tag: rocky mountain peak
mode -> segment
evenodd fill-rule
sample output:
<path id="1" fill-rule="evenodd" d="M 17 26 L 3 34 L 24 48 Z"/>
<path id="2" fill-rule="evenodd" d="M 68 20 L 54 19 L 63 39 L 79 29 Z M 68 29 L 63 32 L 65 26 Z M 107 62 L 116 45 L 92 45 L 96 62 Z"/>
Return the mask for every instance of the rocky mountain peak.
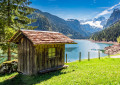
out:
<path id="1" fill-rule="evenodd" d="M 114 9 L 114 10 L 107 22 L 105 26 L 103 27 L 106 28 L 113 25 L 114 24 L 120 20 L 120 9 L 118 8 Z"/>

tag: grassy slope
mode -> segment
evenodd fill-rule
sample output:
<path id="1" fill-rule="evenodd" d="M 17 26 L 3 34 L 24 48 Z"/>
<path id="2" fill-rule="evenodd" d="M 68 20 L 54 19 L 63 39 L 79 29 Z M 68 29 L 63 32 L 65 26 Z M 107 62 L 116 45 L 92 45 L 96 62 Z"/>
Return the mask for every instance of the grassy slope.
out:
<path id="1" fill-rule="evenodd" d="M 68 63 L 69 67 L 60 71 L 53 72 L 40 75 L 34 76 L 24 76 L 17 73 L 14 73 L 9 75 L 3 76 L 1 74 L 0 79 L 0 85 L 29 85 L 34 84 L 39 85 L 71 85 L 76 84 L 74 85 L 82 84 L 80 85 L 91 84 L 120 84 L 120 59 L 105 58 L 100 60 L 96 59 L 91 59 L 90 61 L 84 60 L 81 62 L 76 62 Z"/>

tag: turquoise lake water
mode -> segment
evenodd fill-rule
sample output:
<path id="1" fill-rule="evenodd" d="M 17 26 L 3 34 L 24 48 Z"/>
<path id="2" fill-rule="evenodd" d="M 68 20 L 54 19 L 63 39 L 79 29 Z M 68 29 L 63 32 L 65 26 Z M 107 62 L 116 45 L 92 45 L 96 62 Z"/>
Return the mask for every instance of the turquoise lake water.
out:
<path id="1" fill-rule="evenodd" d="M 98 58 L 98 50 L 92 50 L 95 49 L 105 49 L 103 48 L 113 45 L 111 44 L 97 43 L 92 42 L 87 40 L 73 40 L 78 44 L 66 44 L 65 47 L 65 55 L 67 53 L 68 56 L 67 59 L 68 62 L 72 62 L 78 60 L 79 60 L 79 52 L 81 52 L 81 58 L 84 59 L 88 59 L 88 52 L 90 52 L 90 58 Z M 101 51 L 100 50 L 100 55 L 101 57 L 106 56 L 108 55 L 106 54 L 105 54 Z"/>

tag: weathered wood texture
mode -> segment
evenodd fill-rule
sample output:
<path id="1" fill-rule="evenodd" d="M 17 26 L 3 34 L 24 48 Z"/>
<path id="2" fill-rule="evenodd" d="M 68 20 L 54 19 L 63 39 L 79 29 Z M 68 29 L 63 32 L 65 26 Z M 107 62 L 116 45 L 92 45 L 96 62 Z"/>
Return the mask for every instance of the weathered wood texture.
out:
<path id="1" fill-rule="evenodd" d="M 46 44 L 45 46 L 45 44 L 33 46 L 33 45 L 30 40 L 26 39 L 28 38 L 23 38 L 20 41 L 19 45 L 18 43 L 18 51 L 19 49 L 18 58 L 18 71 L 22 72 L 24 74 L 30 75 L 35 74 L 40 71 L 48 69 L 57 67 L 62 66 L 64 65 L 64 61 L 65 55 L 64 57 L 65 48 L 65 44 Z M 49 58 L 48 55 L 48 49 L 50 48 L 54 48 L 56 49 L 55 54 L 56 52 L 56 56 L 53 58 Z"/>
<path id="2" fill-rule="evenodd" d="M 49 45 L 37 45 L 36 47 L 36 52 L 35 50 L 36 54 L 37 59 L 36 57 L 37 60 L 36 65 L 37 63 L 36 67 L 37 65 L 37 71 L 48 69 L 60 66 L 64 65 L 64 59 L 65 55 L 64 57 L 65 45 L 63 44 L 51 44 Z M 55 48 L 56 50 L 56 56 L 53 58 L 49 58 L 48 55 L 48 49 L 50 48 Z"/>
<path id="3" fill-rule="evenodd" d="M 18 58 L 18 71 L 19 71 L 25 74 L 29 74 L 29 75 L 34 73 L 34 70 L 33 70 L 35 67 L 35 60 L 34 62 L 35 58 L 34 60 L 35 56 L 34 58 L 35 52 L 34 48 L 32 44 L 28 39 L 24 38 L 22 38 L 22 39 L 18 45 L 18 51 L 19 49 Z"/>
<path id="4" fill-rule="evenodd" d="M 48 69 L 39 71 L 38 73 L 44 73 L 57 70 L 63 69 L 68 67 L 68 65 L 64 65 L 60 66 Z"/>

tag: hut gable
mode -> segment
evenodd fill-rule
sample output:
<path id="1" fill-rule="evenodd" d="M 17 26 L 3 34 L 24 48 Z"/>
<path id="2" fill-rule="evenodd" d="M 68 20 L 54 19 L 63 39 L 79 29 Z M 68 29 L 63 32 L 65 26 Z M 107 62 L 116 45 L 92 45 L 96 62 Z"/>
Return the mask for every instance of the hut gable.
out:
<path id="1" fill-rule="evenodd" d="M 27 30 L 21 30 L 15 34 L 10 40 L 10 42 L 15 42 L 17 38 L 21 35 L 23 35 L 27 37 L 34 45 L 43 44 L 53 44 L 56 43 L 54 44 L 61 43 L 67 44 L 68 42 L 68 44 L 73 43 L 74 43 L 74 41 L 61 33 L 55 32 L 45 31 L 41 31 Z"/>

